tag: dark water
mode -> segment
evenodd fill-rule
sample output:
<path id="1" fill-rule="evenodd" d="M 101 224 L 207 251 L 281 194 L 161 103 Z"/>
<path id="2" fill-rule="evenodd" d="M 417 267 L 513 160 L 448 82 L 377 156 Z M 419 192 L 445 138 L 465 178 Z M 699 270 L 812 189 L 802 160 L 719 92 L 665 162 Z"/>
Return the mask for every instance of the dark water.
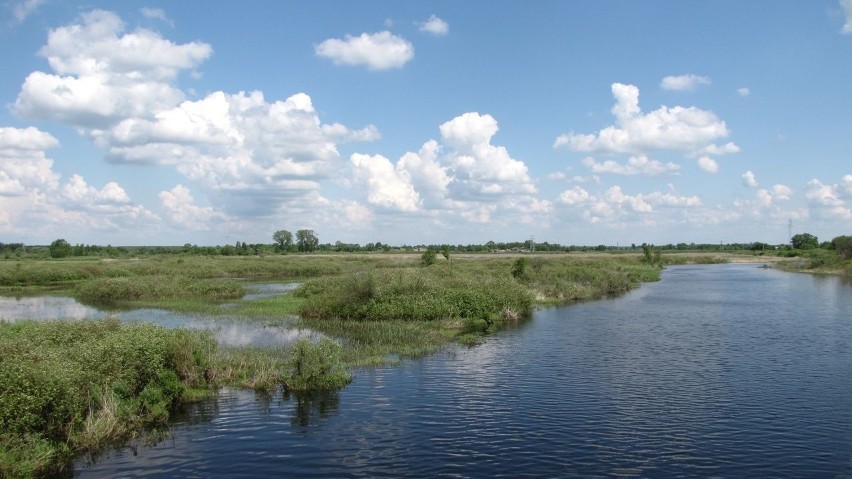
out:
<path id="1" fill-rule="evenodd" d="M 539 311 L 529 323 L 492 336 L 482 346 L 445 352 L 399 366 L 360 371 L 351 385 L 337 394 L 308 398 L 257 395 L 249 391 L 224 391 L 218 399 L 195 406 L 175 426 L 172 438 L 154 447 L 111 452 L 89 467 L 81 460 L 76 474 L 81 477 L 597 477 L 852 477 L 852 285 L 837 279 L 785 273 L 746 265 L 672 267 L 664 273 L 663 280 L 618 299 Z"/>

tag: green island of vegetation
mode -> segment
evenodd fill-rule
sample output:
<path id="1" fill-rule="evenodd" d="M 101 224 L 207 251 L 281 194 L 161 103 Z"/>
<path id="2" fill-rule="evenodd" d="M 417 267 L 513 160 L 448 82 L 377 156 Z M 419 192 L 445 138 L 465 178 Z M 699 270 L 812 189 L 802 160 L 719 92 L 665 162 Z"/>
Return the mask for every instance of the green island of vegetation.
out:
<path id="1" fill-rule="evenodd" d="M 209 332 L 121 322 L 116 320 L 0 322 L 0 477 L 31 477 L 65 470 L 76 455 L 96 452 L 129 441 L 156 441 L 167 429 L 169 415 L 181 404 L 208 397 L 224 386 L 295 392 L 341 388 L 351 380 L 351 370 L 432 353 L 451 341 L 473 346 L 504 324 L 526 320 L 537 305 L 561 304 L 623 294 L 643 282 L 658 280 L 660 269 L 667 264 L 786 260 L 784 268 L 822 272 L 851 273 L 852 237 L 838 237 L 828 247 L 811 240 L 796 247 L 679 248 L 675 247 L 583 248 L 539 245 L 490 243 L 473 249 L 446 245 L 393 248 L 380 244 L 353 250 L 353 245 L 320 245 L 313 234 L 297 233 L 298 243 L 279 230 L 274 245 L 238 245 L 227 248 L 125 248 L 72 246 L 62 239 L 42 248 L 0 244 L 0 292 L 7 294 L 52 294 L 73 296 L 85 304 L 117 309 L 148 307 L 307 328 L 322 334 L 322 338 L 269 348 L 225 347 L 218 345 Z M 242 299 L 247 281 L 299 282 L 295 292 L 248 301 Z"/>

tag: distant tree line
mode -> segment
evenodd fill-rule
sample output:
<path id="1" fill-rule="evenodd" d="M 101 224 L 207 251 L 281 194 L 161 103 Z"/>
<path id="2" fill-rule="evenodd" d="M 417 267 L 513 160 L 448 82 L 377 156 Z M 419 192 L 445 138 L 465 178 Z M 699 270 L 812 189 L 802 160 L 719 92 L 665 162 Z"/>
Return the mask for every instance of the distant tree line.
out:
<path id="1" fill-rule="evenodd" d="M 817 237 L 808 233 L 795 234 L 788 244 L 774 245 L 760 242 L 742 243 L 673 243 L 662 245 L 635 244 L 625 245 L 566 245 L 548 242 L 537 243 L 531 240 L 510 242 L 489 241 L 482 244 L 412 244 L 392 245 L 378 241 L 364 244 L 337 241 L 333 243 L 320 243 L 316 231 L 309 229 L 300 229 L 293 233 L 284 229 L 273 232 L 271 244 L 237 241 L 232 245 L 203 246 L 187 243 L 182 246 L 124 246 L 71 244 L 64 239 L 57 239 L 48 246 L 26 245 L 22 243 L 0 243 L 0 254 L 6 259 L 21 257 L 126 257 L 172 254 L 218 256 L 258 256 L 274 254 L 323 252 L 328 253 L 414 252 L 421 253 L 430 250 L 446 255 L 459 253 L 578 252 L 635 252 L 647 255 L 646 247 L 650 246 L 655 251 L 728 251 L 780 252 L 793 256 L 798 251 L 806 251 L 811 249 L 836 250 L 839 255 L 847 259 L 852 257 L 852 236 L 840 236 L 829 242 L 819 242 Z"/>

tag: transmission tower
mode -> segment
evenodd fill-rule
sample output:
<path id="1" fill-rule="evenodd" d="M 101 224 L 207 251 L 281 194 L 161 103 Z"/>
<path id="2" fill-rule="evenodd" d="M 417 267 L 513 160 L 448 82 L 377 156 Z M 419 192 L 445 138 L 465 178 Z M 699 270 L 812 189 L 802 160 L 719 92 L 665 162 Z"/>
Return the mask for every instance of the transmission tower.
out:
<path id="1" fill-rule="evenodd" d="M 792 233 L 793 223 L 791 218 L 789 218 L 788 221 L 788 243 L 789 241 L 792 246 Z"/>

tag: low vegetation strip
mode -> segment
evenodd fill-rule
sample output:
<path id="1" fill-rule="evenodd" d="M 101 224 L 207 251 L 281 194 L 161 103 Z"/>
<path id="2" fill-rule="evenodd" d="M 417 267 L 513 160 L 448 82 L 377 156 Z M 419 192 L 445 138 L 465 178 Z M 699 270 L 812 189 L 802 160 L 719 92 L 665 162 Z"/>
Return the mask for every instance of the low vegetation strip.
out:
<path id="1" fill-rule="evenodd" d="M 235 280 L 223 279 L 200 279 L 169 275 L 109 278 L 100 278 L 81 283 L 77 289 L 76 294 L 79 299 L 88 303 L 109 304 L 137 301 L 167 300 L 178 298 L 201 298 L 212 301 L 218 301 L 239 298 L 244 295 L 245 291 L 241 283 Z"/>

